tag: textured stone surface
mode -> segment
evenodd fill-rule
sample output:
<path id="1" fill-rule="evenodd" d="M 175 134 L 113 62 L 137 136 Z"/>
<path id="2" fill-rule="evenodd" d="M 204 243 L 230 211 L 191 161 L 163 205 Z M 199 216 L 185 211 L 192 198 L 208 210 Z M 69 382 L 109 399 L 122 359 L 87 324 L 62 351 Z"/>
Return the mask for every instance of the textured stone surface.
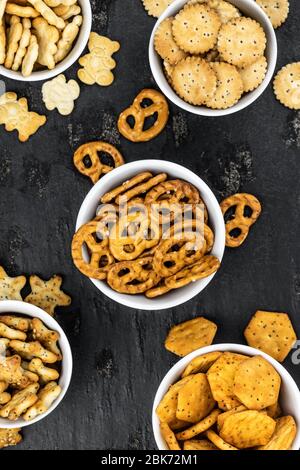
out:
<path id="1" fill-rule="evenodd" d="M 62 405 L 44 421 L 24 430 L 25 440 L 17 449 L 155 449 L 151 425 L 151 408 L 157 387 L 170 366 L 176 362 L 176 357 L 164 350 L 163 342 L 170 325 L 204 314 L 220 326 L 215 342 L 244 342 L 242 332 L 252 314 L 258 309 L 290 312 L 296 331 L 300 334 L 299 316 L 300 304 L 300 184 L 300 114 L 282 107 L 275 99 L 271 86 L 252 107 L 232 116 L 215 119 L 195 117 L 171 105 L 171 116 L 166 130 L 156 140 L 143 144 L 133 144 L 120 137 L 116 129 L 116 118 L 142 88 L 155 86 L 147 61 L 148 40 L 155 21 L 145 13 L 140 0 L 93 0 L 94 19 L 93 30 L 120 41 L 122 50 L 115 57 L 118 63 L 115 83 L 109 88 L 81 86 L 82 91 L 72 116 L 66 117 L 45 110 L 41 98 L 41 83 L 29 84 L 4 80 L 8 89 L 28 98 L 31 109 L 48 114 L 48 123 L 25 144 L 18 143 L 15 133 L 8 134 L 0 127 L 0 261 L 11 275 L 34 272 L 46 278 L 55 273 L 63 274 L 65 290 L 74 297 L 72 306 L 56 316 L 70 339 L 74 357 L 74 372 L 71 387 Z M 78 210 L 92 184 L 73 169 L 72 153 L 82 142 L 102 138 L 119 146 L 128 162 L 148 158 L 172 160 L 189 168 L 207 181 L 219 199 L 235 191 L 253 192 L 263 203 L 263 214 L 244 246 L 235 251 L 227 251 L 220 271 L 213 282 L 202 294 L 185 305 L 168 311 L 156 312 L 134 311 L 113 302 L 103 296 L 73 266 L 70 255 L 70 243 Z M 292 0 L 289 20 L 276 33 L 279 44 L 278 68 L 288 62 L 299 60 L 298 21 L 300 6 L 296 0 Z M 300 386 L 300 368 L 287 359 L 286 366 Z M 69 78 L 75 78 L 76 65 L 66 73 Z"/>

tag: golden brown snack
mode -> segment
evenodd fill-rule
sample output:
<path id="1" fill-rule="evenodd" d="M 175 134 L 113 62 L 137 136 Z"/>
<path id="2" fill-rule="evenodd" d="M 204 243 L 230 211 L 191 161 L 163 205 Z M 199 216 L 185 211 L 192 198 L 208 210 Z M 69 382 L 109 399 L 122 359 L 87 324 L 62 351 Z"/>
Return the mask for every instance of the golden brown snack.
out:
<path id="1" fill-rule="evenodd" d="M 65 23 L 63 19 L 57 16 L 52 9 L 48 7 L 46 3 L 42 0 L 28 0 L 29 3 L 33 5 L 33 6 L 41 15 L 47 22 L 49 25 L 53 25 L 59 29 L 63 29 L 65 27 Z"/>
<path id="2" fill-rule="evenodd" d="M 176 416 L 179 420 L 191 423 L 199 422 L 211 412 L 215 406 L 215 401 L 213 398 L 206 375 L 202 373 L 199 373 L 192 376 L 188 382 L 181 387 L 178 394 L 178 398 Z"/>
<path id="3" fill-rule="evenodd" d="M 246 360 L 239 364 L 236 370 L 234 378 L 233 390 L 235 395 L 248 409 L 257 410 L 261 410 L 277 403 L 281 384 L 281 378 L 275 369 L 267 360 L 260 356 L 254 356 Z"/>
<path id="4" fill-rule="evenodd" d="M 122 204 L 125 202 L 132 200 L 132 199 L 143 195 L 149 192 L 154 187 L 155 187 L 166 180 L 167 178 L 167 174 L 165 173 L 161 173 L 136 186 L 130 189 L 118 196 L 117 196 L 115 200 L 117 204 Z"/>
<path id="5" fill-rule="evenodd" d="M 101 202 L 104 204 L 112 202 L 117 197 L 135 186 L 148 180 L 153 176 L 152 173 L 148 172 L 143 172 L 126 181 L 121 185 L 115 188 L 101 197 Z"/>
<path id="6" fill-rule="evenodd" d="M 147 193 L 145 199 L 145 204 L 149 205 L 167 201 L 171 204 L 181 203 L 183 202 L 186 204 L 197 204 L 201 203 L 199 191 L 192 185 L 182 180 L 177 179 L 175 180 L 170 180 L 162 182 L 148 192 Z"/>
<path id="7" fill-rule="evenodd" d="M 39 385 L 35 383 L 36 384 L 31 384 L 22 390 L 14 394 L 12 398 L 6 405 L 2 407 L 0 411 L 0 415 L 2 418 L 6 418 L 10 420 L 16 420 L 31 406 L 38 400 L 37 392 L 39 388 Z"/>
<path id="8" fill-rule="evenodd" d="M 199 317 L 175 326 L 170 331 L 165 341 L 165 346 L 167 350 L 182 357 L 197 349 L 211 344 L 217 331 L 217 325 L 203 317 Z"/>
<path id="9" fill-rule="evenodd" d="M 44 363 L 55 363 L 58 359 L 57 355 L 50 351 L 44 348 L 38 341 L 30 342 L 25 342 L 17 340 L 11 340 L 9 346 L 23 358 L 27 360 L 31 360 L 35 357 L 42 359 Z"/>
<path id="10" fill-rule="evenodd" d="M 264 451 L 268 450 L 272 451 L 277 450 L 290 450 L 296 436 L 297 430 L 297 426 L 293 417 L 291 416 L 285 416 L 276 420 L 276 427 L 271 439 L 268 443 L 263 446 L 257 448 L 257 450 L 264 450 Z"/>
<path id="11" fill-rule="evenodd" d="M 33 358 L 28 365 L 28 369 L 32 372 L 37 374 L 40 378 L 41 383 L 43 383 L 43 384 L 48 382 L 55 381 L 59 378 L 59 372 L 55 369 L 50 368 L 45 366 L 42 361 L 42 360 L 38 358 Z"/>
<path id="12" fill-rule="evenodd" d="M 236 104 L 240 99 L 244 91 L 243 83 L 241 75 L 238 69 L 233 65 L 222 62 L 216 62 L 211 62 L 210 66 L 215 73 L 217 78 L 217 85 L 216 90 L 212 98 L 207 100 L 206 104 L 209 108 L 216 109 L 226 109 Z"/>
<path id="13" fill-rule="evenodd" d="M 157 285 L 151 289 L 147 290 L 145 294 L 147 298 L 154 298 L 158 297 L 167 293 L 171 290 L 170 288 L 166 286 L 165 281 L 163 278 Z"/>
<path id="14" fill-rule="evenodd" d="M 273 86 L 276 97 L 283 105 L 291 109 L 300 109 L 299 85 L 300 79 L 300 62 L 295 62 L 286 65 L 278 72 L 275 78 Z"/>
<path id="15" fill-rule="evenodd" d="M 95 220 L 88 223 L 81 227 L 73 237 L 72 246 L 72 257 L 75 265 L 79 271 L 89 277 L 102 280 L 106 279 L 109 268 L 113 265 L 115 261 L 109 249 L 109 241 L 106 235 L 100 239 L 99 236 L 99 228 L 102 229 L 100 221 Z M 87 246 L 89 259 L 85 260 L 83 253 L 83 248 Z"/>
<path id="16" fill-rule="evenodd" d="M 23 416 L 25 421 L 30 421 L 35 418 L 41 414 L 45 413 L 51 406 L 56 399 L 57 399 L 61 392 L 61 387 L 55 382 L 49 382 L 44 388 L 39 391 L 38 395 L 38 399 L 26 412 Z"/>
<path id="17" fill-rule="evenodd" d="M 60 36 L 59 34 L 59 30 L 54 26 L 49 25 L 47 21 L 43 17 L 39 17 L 33 20 L 34 31 L 33 31 L 37 38 L 39 46 L 38 63 L 46 67 L 50 70 L 55 69 L 55 61 L 54 57 L 58 51 L 57 44 Z"/>
<path id="18" fill-rule="evenodd" d="M 12 386 L 18 388 L 22 389 L 27 387 L 31 382 L 29 378 L 24 375 L 24 371 L 21 366 L 21 357 L 17 355 L 12 355 L 14 356 L 7 357 L 3 360 L 0 361 L 0 381 Z"/>
<path id="19" fill-rule="evenodd" d="M 217 351 L 215 352 L 207 353 L 207 354 L 194 358 L 188 365 L 185 369 L 182 375 L 183 378 L 199 372 L 206 373 L 209 369 L 214 363 L 222 354 L 222 353 Z"/>
<path id="20" fill-rule="evenodd" d="M 186 53 L 178 47 L 173 37 L 172 30 L 173 17 L 169 17 L 162 22 L 158 27 L 155 36 L 154 41 L 154 45 L 155 49 L 162 59 L 167 61 L 167 64 L 174 65 L 186 57 Z"/>
<path id="21" fill-rule="evenodd" d="M 122 154 L 113 146 L 105 142 L 100 141 L 96 142 L 89 142 L 79 147 L 74 154 L 73 161 L 75 166 L 80 173 L 90 178 L 94 184 L 99 180 L 101 176 L 124 164 L 125 163 Z M 101 160 L 101 154 L 103 153 L 109 155 L 112 160 L 112 164 Z"/>
<path id="22" fill-rule="evenodd" d="M 269 17 L 271 21 L 274 28 L 278 28 L 280 26 L 285 22 L 288 16 L 289 12 L 289 0 L 256 0 L 256 1 Z"/>
<path id="23" fill-rule="evenodd" d="M 167 123 L 169 115 L 169 109 L 168 104 L 164 96 L 158 91 L 151 89 L 143 89 L 137 96 L 131 106 L 130 106 L 120 114 L 118 121 L 118 127 L 119 131 L 124 137 L 133 142 L 143 142 L 151 140 L 162 132 Z M 146 119 L 157 114 L 157 118 L 152 126 L 148 130 L 143 130 L 144 124 Z M 130 117 L 134 117 L 134 127 L 129 126 L 128 120 Z M 145 107 L 141 106 L 144 100 L 148 100 L 152 103 Z"/>
<path id="24" fill-rule="evenodd" d="M 280 405 L 279 402 L 276 402 L 275 404 L 268 407 L 265 410 L 270 417 L 274 419 L 276 419 L 282 416 L 282 410 Z"/>
<path id="25" fill-rule="evenodd" d="M 209 451 L 218 450 L 218 448 L 211 442 L 207 440 L 203 439 L 199 440 L 195 439 L 191 439 L 189 440 L 184 442 L 183 450 L 190 451 Z"/>
<path id="26" fill-rule="evenodd" d="M 26 283 L 26 276 L 20 276 L 12 278 L 8 276 L 2 266 L 0 266 L 0 300 L 22 300 L 21 291 Z"/>
<path id="27" fill-rule="evenodd" d="M 220 450 L 225 451 L 235 451 L 240 450 L 226 442 L 217 434 L 212 430 L 208 430 L 207 432 L 206 430 L 206 435 L 211 442 Z"/>
<path id="28" fill-rule="evenodd" d="M 247 409 L 244 405 L 240 405 L 235 407 L 230 410 L 223 413 L 218 416 L 217 425 L 218 430 L 219 432 L 223 425 L 225 420 L 227 417 L 240 412 L 242 411 L 246 411 Z"/>
<path id="29" fill-rule="evenodd" d="M 14 446 L 18 444 L 22 441 L 22 436 L 20 433 L 21 429 L 20 428 L 16 428 L 10 429 L 3 428 L 1 429 L 0 430 L 0 449 L 11 446 Z"/>
<path id="30" fill-rule="evenodd" d="M 118 292 L 126 294 L 139 294 L 147 291 L 159 283 L 160 278 L 159 274 L 153 270 L 153 257 L 146 257 L 131 261 L 122 261 L 112 266 L 108 272 L 107 281 L 111 288 Z"/>
<path id="31" fill-rule="evenodd" d="M 284 313 L 280 313 L 261 311 L 257 311 L 250 321 L 244 333 L 248 345 L 261 350 L 273 357 L 279 362 L 283 362 L 293 347 L 297 339 L 297 337 L 290 319 L 288 315 Z"/>
<path id="32" fill-rule="evenodd" d="M 230 196 L 221 202 L 220 206 L 226 223 L 226 246 L 232 248 L 240 246 L 248 236 L 250 227 L 256 222 L 260 215 L 262 210 L 261 205 L 257 198 L 251 194 L 243 193 L 237 193 L 237 194 Z M 230 210 L 234 212 L 226 222 L 226 217 Z M 246 211 L 250 211 L 250 215 L 245 215 Z"/>
<path id="33" fill-rule="evenodd" d="M 219 269 L 220 265 L 220 261 L 216 257 L 212 256 L 205 256 L 197 262 L 185 268 L 178 272 L 174 275 L 166 279 L 166 286 L 172 289 L 178 289 L 198 280 L 205 278 L 215 273 Z"/>
<path id="34" fill-rule="evenodd" d="M 62 358 L 61 352 L 57 344 L 60 338 L 60 336 L 58 332 L 49 329 L 44 325 L 42 321 L 37 318 L 33 318 L 31 321 L 32 338 L 36 341 L 38 341 L 46 348 L 57 356 L 57 360 L 61 360 Z"/>
<path id="35" fill-rule="evenodd" d="M 0 322 L 10 327 L 23 332 L 27 332 L 29 328 L 30 324 L 30 320 L 26 318 L 14 316 L 15 315 L 0 315 Z"/>
<path id="36" fill-rule="evenodd" d="M 11 399 L 11 394 L 7 392 L 3 392 L 1 393 L 0 394 L 0 406 L 7 404 Z"/>
<path id="37" fill-rule="evenodd" d="M 170 450 L 181 450 L 179 445 L 176 439 L 175 435 L 170 428 L 167 423 L 160 423 L 160 429 L 163 436 Z"/>
<path id="38" fill-rule="evenodd" d="M 142 0 L 142 2 L 148 14 L 148 15 L 153 16 L 158 18 L 165 10 L 174 0 Z"/>
<path id="39" fill-rule="evenodd" d="M 5 324 L 1 322 L 1 316 L 0 318 L 0 337 L 3 337 L 9 339 L 18 339 L 24 341 L 26 340 L 26 333 L 23 332 L 15 329 L 11 328 Z"/>
<path id="40" fill-rule="evenodd" d="M 177 410 L 178 396 L 180 389 L 188 383 L 191 379 L 191 376 L 186 378 L 182 379 L 177 382 L 171 386 L 157 407 L 156 412 L 161 422 L 167 422 L 173 430 L 173 422 L 177 422 L 177 418 L 176 414 Z"/>
<path id="41" fill-rule="evenodd" d="M 25 298 L 25 302 L 27 302 L 37 306 L 46 311 L 49 315 L 54 316 L 56 307 L 60 306 L 69 306 L 72 300 L 71 297 L 66 294 L 61 290 L 62 280 L 62 276 L 55 275 L 47 281 L 44 280 L 35 275 L 31 275 L 29 280 L 32 292 Z"/>
<path id="42" fill-rule="evenodd" d="M 217 422 L 217 419 L 218 415 L 222 412 L 219 410 L 213 410 L 211 413 L 198 423 L 195 424 L 191 427 L 183 431 L 176 434 L 176 438 L 179 440 L 188 440 L 193 438 L 197 435 L 203 433 L 209 429 Z"/>

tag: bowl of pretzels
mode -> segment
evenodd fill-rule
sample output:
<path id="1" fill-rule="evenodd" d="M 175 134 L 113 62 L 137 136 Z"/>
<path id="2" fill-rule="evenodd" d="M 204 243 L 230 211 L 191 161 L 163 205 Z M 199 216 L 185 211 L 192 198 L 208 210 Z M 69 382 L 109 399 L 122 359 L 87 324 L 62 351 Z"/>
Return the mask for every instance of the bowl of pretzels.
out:
<path id="1" fill-rule="evenodd" d="M 0 428 L 12 429 L 25 427 L 41 420 L 53 412 L 63 399 L 68 389 L 71 380 L 73 363 L 71 349 L 66 335 L 56 320 L 40 308 L 25 302 L 10 300 L 0 301 Z"/>
<path id="2" fill-rule="evenodd" d="M 62 73 L 75 63 L 82 53 L 88 41 L 91 30 L 92 18 L 90 0 L 0 0 L 0 74 L 8 78 L 21 81 L 35 81 L 48 80 Z"/>
<path id="3" fill-rule="evenodd" d="M 88 277 L 99 290 L 114 301 L 132 308 L 146 310 L 160 310 L 175 307 L 188 301 L 201 292 L 210 282 L 220 267 L 225 247 L 225 230 L 223 217 L 217 200 L 208 185 L 193 172 L 175 163 L 163 160 L 144 160 L 126 164 L 114 169 L 98 181 L 85 198 L 78 215 L 71 251 L 74 264 L 81 273 Z"/>

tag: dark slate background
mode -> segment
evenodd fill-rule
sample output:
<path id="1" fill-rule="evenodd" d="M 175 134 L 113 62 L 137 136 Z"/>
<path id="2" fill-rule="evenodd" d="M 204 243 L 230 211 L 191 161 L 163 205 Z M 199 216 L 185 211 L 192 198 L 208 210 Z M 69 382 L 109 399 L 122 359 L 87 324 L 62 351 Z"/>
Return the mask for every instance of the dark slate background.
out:
<path id="1" fill-rule="evenodd" d="M 171 114 L 167 128 L 160 136 L 148 143 L 133 144 L 120 137 L 116 127 L 116 118 L 142 88 L 155 86 L 147 60 L 148 41 L 155 20 L 147 15 L 140 0 L 93 0 L 93 30 L 121 42 L 121 50 L 116 56 L 117 64 L 115 84 L 107 88 L 81 86 L 81 95 L 71 116 L 63 117 L 56 112 L 46 112 L 41 99 L 41 83 L 31 85 L 5 80 L 6 88 L 28 98 L 31 109 L 47 115 L 49 121 L 26 144 L 19 143 L 15 133 L 6 133 L 1 125 L 0 134 L 0 262 L 12 275 L 36 273 L 46 279 L 57 272 L 64 276 L 64 288 L 73 298 L 72 307 L 58 313 L 57 318 L 69 337 L 74 355 L 74 372 L 71 387 L 62 405 L 48 418 L 24 431 L 24 442 L 16 449 L 155 449 L 151 421 L 151 408 L 157 387 L 170 366 L 176 362 L 176 357 L 164 350 L 163 341 L 171 325 L 203 314 L 218 324 L 219 328 L 215 342 L 244 342 L 242 331 L 257 308 L 290 313 L 299 336 L 300 282 L 300 184 L 300 113 L 285 108 L 275 100 L 271 85 L 257 102 L 249 108 L 232 116 L 213 119 L 190 115 L 171 105 Z M 170 160 L 190 168 L 208 183 L 219 199 L 238 191 L 253 192 L 263 203 L 263 215 L 252 231 L 246 243 L 238 250 L 227 250 L 221 270 L 206 291 L 186 304 L 168 311 L 154 312 L 135 311 L 117 304 L 104 297 L 91 283 L 74 268 L 70 254 L 70 245 L 79 208 L 92 184 L 74 170 L 71 155 L 79 145 L 94 139 L 103 139 L 117 146 L 122 152 L 127 162 L 149 158 Z M 292 0 L 289 19 L 277 32 L 279 47 L 278 67 L 300 59 L 299 25 L 300 3 Z M 300 386 L 300 366 L 294 366 L 289 358 L 285 364 Z M 75 78 L 78 64 L 67 72 L 68 78 Z"/>

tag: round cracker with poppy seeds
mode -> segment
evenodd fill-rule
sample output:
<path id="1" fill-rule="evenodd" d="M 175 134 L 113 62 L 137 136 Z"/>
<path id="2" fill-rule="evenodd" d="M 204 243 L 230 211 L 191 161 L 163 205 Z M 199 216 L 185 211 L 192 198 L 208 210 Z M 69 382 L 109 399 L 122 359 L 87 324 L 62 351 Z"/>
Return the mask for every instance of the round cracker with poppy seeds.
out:
<path id="1" fill-rule="evenodd" d="M 174 0 L 142 0 L 145 9 L 150 16 L 156 17 L 158 18 L 167 8 Z"/>
<path id="2" fill-rule="evenodd" d="M 172 32 L 172 28 L 173 18 L 169 17 L 162 22 L 158 27 L 155 35 L 154 42 L 154 46 L 156 51 L 164 61 L 165 59 L 169 64 L 173 65 L 177 63 L 186 57 L 186 53 L 180 49 L 174 40 Z"/>
<path id="3" fill-rule="evenodd" d="M 223 25 L 222 26 L 219 32 L 217 47 L 223 60 L 238 67 L 242 67 L 250 64 L 254 62 L 263 55 L 266 47 L 266 36 L 264 30 L 258 22 L 248 17 L 242 17 L 240 18 L 236 18 Z"/>
<path id="4" fill-rule="evenodd" d="M 174 38 L 179 47 L 188 53 L 194 54 L 198 54 L 206 52 L 213 48 L 217 41 L 218 34 L 221 24 L 220 18 L 216 11 L 210 8 L 205 4 L 196 4 L 187 6 L 184 8 L 176 15 L 172 25 L 172 29 Z"/>
<path id="5" fill-rule="evenodd" d="M 217 76 L 217 87 L 213 97 L 209 100 L 207 100 L 206 105 L 211 108 L 216 109 L 225 109 L 230 107 L 237 103 L 241 97 L 244 90 L 241 76 L 239 72 L 235 66 L 222 62 L 213 62 L 209 64 Z"/>
<path id="6" fill-rule="evenodd" d="M 265 56 L 261 56 L 257 61 L 251 64 L 241 68 L 239 70 L 243 83 L 244 91 L 247 92 L 252 91 L 258 87 L 263 81 L 266 75 L 267 67 L 267 61 Z"/>
<path id="7" fill-rule="evenodd" d="M 283 24 L 286 20 L 288 16 L 289 12 L 289 0 L 256 0 L 260 7 L 263 9 L 270 19 L 274 28 L 277 28 Z"/>
<path id="8" fill-rule="evenodd" d="M 172 75 L 172 81 L 174 89 L 179 96 L 187 102 L 196 105 L 204 105 L 208 100 L 212 98 L 216 90 L 217 82 L 217 78 L 215 73 L 208 63 L 203 59 L 195 57 L 188 57 L 177 64 L 174 68 Z"/>
<path id="9" fill-rule="evenodd" d="M 274 82 L 274 91 L 277 99 L 285 106 L 291 109 L 300 109 L 300 62 L 296 62 L 287 65 L 280 70 L 276 76 Z"/>

